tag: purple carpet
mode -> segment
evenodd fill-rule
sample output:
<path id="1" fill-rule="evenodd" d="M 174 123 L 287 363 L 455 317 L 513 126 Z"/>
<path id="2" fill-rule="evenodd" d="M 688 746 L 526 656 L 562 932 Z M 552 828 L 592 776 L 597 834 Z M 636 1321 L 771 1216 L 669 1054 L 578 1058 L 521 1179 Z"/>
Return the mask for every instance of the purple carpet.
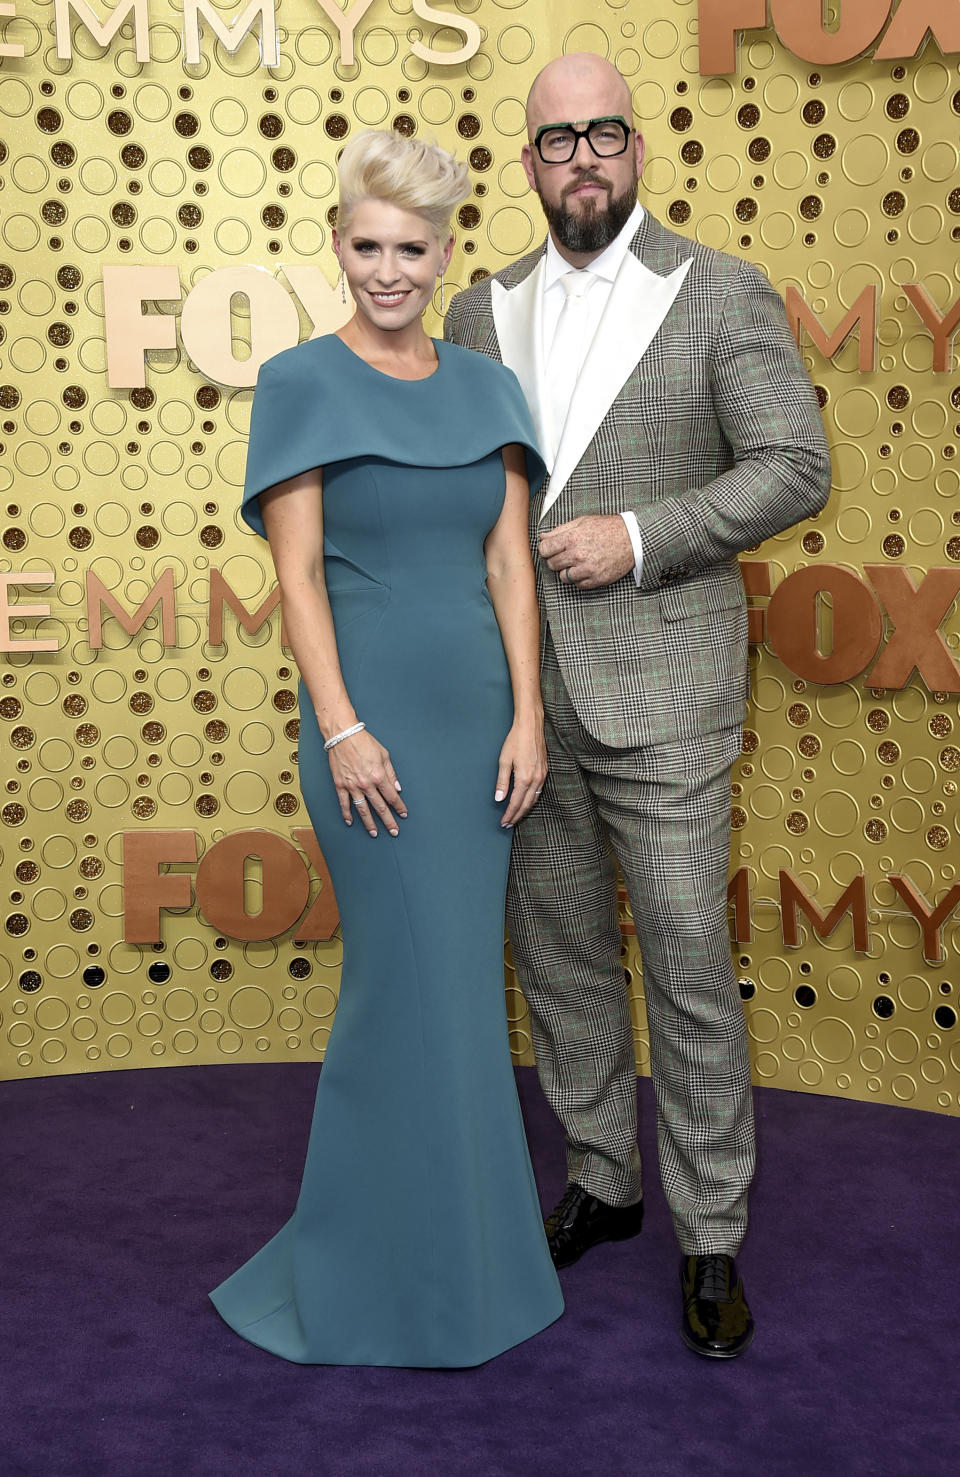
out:
<path id="1" fill-rule="evenodd" d="M 317 1072 L 310 1066 L 252 1065 L 137 1071 L 0 1084 L 4 1262 L 0 1314 L 3 1361 L 0 1472 L 6 1477 L 406 1477 L 648 1474 L 652 1477 L 940 1477 L 960 1471 L 954 1378 L 960 1314 L 955 1120 L 903 1109 L 766 1090 L 757 1092 L 760 1161 L 750 1236 L 740 1260 L 759 1330 L 750 1353 L 732 1364 L 701 1360 L 679 1343 L 678 1254 L 654 1167 L 650 1083 L 640 1082 L 642 1133 L 649 1168 L 646 1224 L 639 1240 L 595 1250 L 563 1276 L 568 1312 L 552 1329 L 478 1370 L 451 1373 L 290 1366 L 245 1344 L 220 1322 L 205 1294 L 272 1234 L 294 1206 Z M 518 1074 L 543 1199 L 552 1203 L 563 1183 L 561 1138 L 529 1068 Z"/>

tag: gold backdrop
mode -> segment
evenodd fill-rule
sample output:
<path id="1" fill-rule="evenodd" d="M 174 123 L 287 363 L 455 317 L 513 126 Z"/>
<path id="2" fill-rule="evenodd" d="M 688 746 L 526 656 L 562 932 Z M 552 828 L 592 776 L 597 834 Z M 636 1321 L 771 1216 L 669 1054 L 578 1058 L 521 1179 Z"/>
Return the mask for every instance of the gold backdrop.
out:
<path id="1" fill-rule="evenodd" d="M 3 939 L 0 967 L 0 1071 L 9 1076 L 240 1060 L 306 1060 L 322 1055 L 336 1004 L 340 955 L 334 906 L 296 783 L 295 676 L 282 646 L 268 554 L 237 520 L 253 376 L 266 353 L 341 321 L 330 235 L 337 147 L 358 127 L 376 124 L 432 136 L 470 160 L 475 193 L 460 210 L 447 293 L 497 268 L 542 238 L 541 216 L 519 166 L 525 92 L 539 66 L 564 49 L 607 54 L 628 77 L 648 144 L 642 196 L 658 216 L 699 240 L 758 261 L 787 298 L 824 411 L 835 458 L 834 494 L 823 516 L 744 556 L 755 642 L 754 704 L 735 781 L 732 923 L 758 1082 L 957 1112 L 960 1076 L 956 999 L 958 623 L 960 378 L 951 355 L 958 289 L 960 76 L 949 18 L 916 56 L 872 56 L 889 5 L 844 0 L 841 42 L 860 21 L 858 59 L 820 28 L 820 3 L 774 7 L 784 38 L 763 25 L 763 5 L 715 0 L 358 0 L 336 26 L 336 0 L 278 0 L 278 64 L 269 62 L 270 0 L 250 35 L 226 27 L 241 9 L 208 7 L 184 60 L 192 4 L 141 0 L 111 37 L 106 7 L 20 0 L 0 6 L 0 488 L 4 512 L 0 569 Z M 625 963 L 633 984 L 639 1069 L 648 1057 L 639 962 L 625 913 Z M 508 1002 L 517 1060 L 531 1061 L 525 1008 L 508 968 Z M 909 11 L 946 15 L 946 7 L 906 0 L 893 13 L 913 52 Z M 725 57 L 735 21 L 757 26 Z M 697 21 L 712 45 L 700 58 Z"/>

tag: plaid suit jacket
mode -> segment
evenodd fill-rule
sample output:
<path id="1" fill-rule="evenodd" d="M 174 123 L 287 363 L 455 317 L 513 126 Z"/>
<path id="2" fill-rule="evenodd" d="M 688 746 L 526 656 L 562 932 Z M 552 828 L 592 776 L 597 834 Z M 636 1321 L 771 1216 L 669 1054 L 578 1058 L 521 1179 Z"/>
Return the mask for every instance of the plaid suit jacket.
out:
<path id="1" fill-rule="evenodd" d="M 542 524 L 544 530 L 582 515 L 636 512 L 644 548 L 640 587 L 631 573 L 606 588 L 584 591 L 561 581 L 535 553 L 548 484 L 532 499 L 531 530 L 540 604 L 574 708 L 586 729 L 611 748 L 664 743 L 742 722 L 749 685 L 745 596 L 736 555 L 822 509 L 830 488 L 830 461 L 817 401 L 789 330 L 781 298 L 758 268 L 668 231 L 646 211 L 629 248 L 647 269 L 663 279 L 690 261 L 680 291 L 646 351 L 633 366 Z M 491 279 L 487 279 L 454 297 L 445 321 L 445 338 L 502 359 L 492 307 Z M 495 275 L 506 290 L 514 289 L 534 271 L 546 247 L 542 246 Z"/>

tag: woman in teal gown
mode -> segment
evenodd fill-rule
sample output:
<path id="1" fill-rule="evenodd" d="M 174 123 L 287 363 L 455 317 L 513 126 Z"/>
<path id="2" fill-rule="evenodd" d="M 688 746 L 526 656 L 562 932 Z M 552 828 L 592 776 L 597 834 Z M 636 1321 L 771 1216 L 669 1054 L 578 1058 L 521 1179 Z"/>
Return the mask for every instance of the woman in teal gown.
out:
<path id="1" fill-rule="evenodd" d="M 537 613 L 527 534 L 528 474 L 538 484 L 544 473 L 520 389 L 511 372 L 488 358 L 427 338 L 420 319 L 451 251 L 450 213 L 467 192 L 466 170 L 438 147 L 368 130 L 343 151 L 337 249 L 358 309 L 346 329 L 282 353 L 262 366 L 254 401 L 243 513 L 251 528 L 269 537 L 283 596 L 286 627 L 301 672 L 299 757 L 302 789 L 339 903 L 344 949 L 340 1002 L 321 1074 L 301 1190 L 294 1214 L 274 1238 L 210 1295 L 222 1318 L 251 1343 L 300 1363 L 452 1367 L 477 1365 L 545 1328 L 563 1311 L 560 1289 L 547 1247 L 512 1073 L 503 990 L 503 918 L 512 825 L 534 804 L 546 772 L 538 682 Z"/>

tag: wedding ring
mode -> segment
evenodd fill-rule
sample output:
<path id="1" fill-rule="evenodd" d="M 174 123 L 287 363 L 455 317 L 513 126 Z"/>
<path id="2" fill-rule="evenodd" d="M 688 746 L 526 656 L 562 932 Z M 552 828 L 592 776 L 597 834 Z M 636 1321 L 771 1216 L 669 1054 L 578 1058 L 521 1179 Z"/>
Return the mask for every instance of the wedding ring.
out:
<path id="1" fill-rule="evenodd" d="M 364 797 L 360 797 L 355 800 L 355 804 L 358 808 L 366 804 Z"/>

